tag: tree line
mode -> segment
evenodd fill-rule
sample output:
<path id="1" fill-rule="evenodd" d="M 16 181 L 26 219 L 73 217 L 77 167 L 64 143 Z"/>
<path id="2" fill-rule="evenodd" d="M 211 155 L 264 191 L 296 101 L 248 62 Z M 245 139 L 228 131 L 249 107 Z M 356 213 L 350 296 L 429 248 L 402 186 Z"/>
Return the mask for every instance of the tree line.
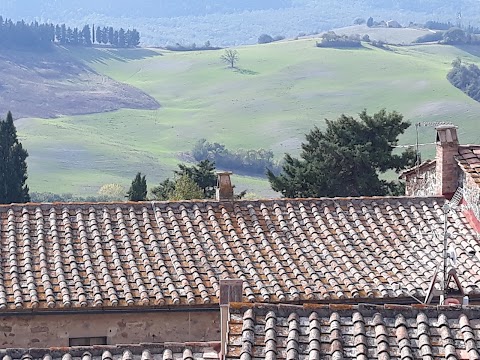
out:
<path id="1" fill-rule="evenodd" d="M 276 172 L 280 167 L 274 160 L 274 153 L 270 150 L 262 149 L 239 149 L 234 151 L 227 149 L 224 144 L 216 143 L 211 143 L 204 139 L 200 139 L 194 146 L 191 153 L 195 160 L 199 161 L 208 160 L 215 163 L 218 167 L 238 172 L 249 175 L 257 176 L 261 176 L 265 175 L 266 169 L 269 168 Z"/>
<path id="2" fill-rule="evenodd" d="M 4 47 L 13 48 L 24 48 L 32 50 L 46 50 L 56 43 L 64 45 L 90 46 L 95 43 L 108 45 L 121 48 L 126 47 L 137 47 L 140 43 L 140 33 L 135 29 L 125 31 L 123 28 L 115 29 L 112 27 L 98 27 L 91 30 L 90 26 L 86 25 L 81 29 L 76 27 L 72 28 L 64 24 L 40 23 L 36 22 L 27 23 L 23 20 L 14 22 L 10 19 L 4 19 L 0 15 L 0 45 Z"/>
<path id="3" fill-rule="evenodd" d="M 358 34 L 348 36 L 346 35 L 337 35 L 334 31 L 329 31 L 321 36 L 321 41 L 316 43 L 317 47 L 342 48 L 355 48 L 362 47 L 362 40 Z M 367 41 L 368 34 L 364 39 L 364 41 Z"/>
<path id="4" fill-rule="evenodd" d="M 126 30 L 126 32 L 122 27 L 118 30 L 111 27 L 101 27 L 99 25 L 93 33 L 93 43 L 95 43 L 107 45 L 111 45 L 115 47 L 137 47 L 140 43 L 140 34 L 135 28 Z"/>
<path id="5" fill-rule="evenodd" d="M 478 66 L 474 64 L 467 64 L 463 63 L 461 59 L 458 58 L 452 62 L 452 68 L 447 75 L 447 78 L 452 85 L 461 90 L 470 97 L 475 100 L 480 102 L 480 70 Z"/>

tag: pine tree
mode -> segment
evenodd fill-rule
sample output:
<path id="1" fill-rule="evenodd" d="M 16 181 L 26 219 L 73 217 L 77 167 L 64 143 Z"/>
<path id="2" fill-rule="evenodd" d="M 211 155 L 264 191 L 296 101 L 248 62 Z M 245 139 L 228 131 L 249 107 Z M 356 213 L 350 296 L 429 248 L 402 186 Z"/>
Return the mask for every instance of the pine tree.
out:
<path id="1" fill-rule="evenodd" d="M 27 167 L 26 160 L 28 153 L 22 146 L 17 137 L 16 130 L 11 112 L 9 112 L 5 121 L 0 121 L 0 157 L 2 161 L 0 164 L 0 203 L 8 204 L 13 202 L 20 203 L 30 201 L 28 186 L 25 184 L 27 177 Z"/>
<path id="2" fill-rule="evenodd" d="M 415 159 L 415 151 L 408 150 L 400 154 L 393 154 L 394 147 L 398 142 L 398 137 L 409 127 L 410 123 L 403 120 L 403 116 L 397 112 L 387 113 L 384 109 L 372 116 L 367 114 L 365 110 L 359 114 L 359 121 L 350 116 L 342 115 L 335 121 L 327 121 L 327 129 L 323 131 L 316 127 L 306 136 L 307 142 L 303 143 L 300 158 L 295 158 L 287 154 L 284 159 L 283 172 L 278 176 L 268 169 L 267 175 L 273 190 L 281 192 L 285 197 L 317 197 L 391 195 L 399 195 L 402 191 L 402 185 L 396 182 L 381 179 L 379 175 L 391 169 L 397 171 L 413 166 Z"/>
<path id="3" fill-rule="evenodd" d="M 132 182 L 130 189 L 128 191 L 128 197 L 129 201 L 145 201 L 147 196 L 147 189 L 146 176 L 142 176 L 140 172 L 138 172 L 136 176 Z"/>
<path id="4" fill-rule="evenodd" d="M 176 175 L 181 177 L 183 176 L 187 176 L 195 182 L 202 190 L 204 194 L 203 198 L 212 198 L 215 194 L 215 189 L 217 177 L 215 173 L 215 163 L 207 159 L 207 160 L 200 161 L 197 165 L 187 166 L 182 164 L 178 164 L 179 170 L 175 171 Z"/>

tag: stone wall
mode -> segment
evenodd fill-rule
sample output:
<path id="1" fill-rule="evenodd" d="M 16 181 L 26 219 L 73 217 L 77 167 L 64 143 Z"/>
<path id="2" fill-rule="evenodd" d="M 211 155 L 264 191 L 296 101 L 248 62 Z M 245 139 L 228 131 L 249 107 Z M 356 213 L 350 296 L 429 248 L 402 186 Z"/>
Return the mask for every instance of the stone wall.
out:
<path id="1" fill-rule="evenodd" d="M 419 171 L 418 176 L 415 172 L 406 176 L 406 196 L 417 196 L 421 197 L 426 196 L 435 196 L 437 189 L 437 181 L 435 163 L 430 168 L 426 168 Z"/>
<path id="2" fill-rule="evenodd" d="M 462 178 L 463 196 L 467 206 L 468 210 L 472 212 L 475 216 L 478 221 L 480 221 L 480 189 L 471 176 L 467 173 L 463 173 L 461 177 Z"/>
<path id="3" fill-rule="evenodd" d="M 57 315 L 53 314 L 37 315 L 0 316 L 0 348 L 19 347 L 63 347 L 69 345 L 69 338 L 90 337 L 107 337 L 107 345 L 147 342 L 181 342 L 220 341 L 220 311 L 178 312 L 162 312 L 134 313 L 73 314 Z"/>

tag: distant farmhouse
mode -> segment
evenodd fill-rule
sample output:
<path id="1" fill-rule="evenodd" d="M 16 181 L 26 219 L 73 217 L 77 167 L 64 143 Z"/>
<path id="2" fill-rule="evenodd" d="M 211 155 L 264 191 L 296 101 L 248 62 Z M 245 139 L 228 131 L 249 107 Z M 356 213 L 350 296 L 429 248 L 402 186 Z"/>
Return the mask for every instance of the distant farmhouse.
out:
<path id="1" fill-rule="evenodd" d="M 399 22 L 398 22 L 395 20 L 390 20 L 386 22 L 386 26 L 389 28 L 402 28 L 402 27 Z"/>
<path id="2" fill-rule="evenodd" d="M 479 359 L 480 315 L 480 222 L 480 146 L 459 145 L 457 130 L 454 126 L 439 126 L 437 130 L 437 158 L 401 174 L 406 181 L 407 197 L 322 198 L 312 199 L 235 200 L 229 173 L 220 174 L 216 199 L 178 202 L 13 204 L 0 207 L 0 345 L 3 359 L 83 359 L 166 359 Z"/>

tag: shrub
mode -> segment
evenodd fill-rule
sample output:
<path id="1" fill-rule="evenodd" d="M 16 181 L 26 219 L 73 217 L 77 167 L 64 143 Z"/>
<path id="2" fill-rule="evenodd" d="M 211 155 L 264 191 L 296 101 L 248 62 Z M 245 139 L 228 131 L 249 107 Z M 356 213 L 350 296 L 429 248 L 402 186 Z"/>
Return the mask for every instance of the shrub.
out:
<path id="1" fill-rule="evenodd" d="M 275 40 L 269 35 L 267 34 L 263 34 L 259 36 L 258 40 L 258 44 L 264 44 L 273 42 Z"/>
<path id="2" fill-rule="evenodd" d="M 348 36 L 344 35 L 337 35 L 334 31 L 330 31 L 322 35 L 322 40 L 316 43 L 317 48 L 318 47 L 344 48 L 352 48 L 361 47 L 360 35 L 356 34 Z"/>
<path id="3" fill-rule="evenodd" d="M 363 18 L 358 17 L 354 20 L 354 24 L 357 25 L 361 25 L 366 23 L 366 20 Z"/>
<path id="4" fill-rule="evenodd" d="M 432 32 L 419 37 L 413 42 L 416 43 L 420 43 L 437 42 L 442 40 L 443 38 L 443 33 L 441 32 Z"/>

